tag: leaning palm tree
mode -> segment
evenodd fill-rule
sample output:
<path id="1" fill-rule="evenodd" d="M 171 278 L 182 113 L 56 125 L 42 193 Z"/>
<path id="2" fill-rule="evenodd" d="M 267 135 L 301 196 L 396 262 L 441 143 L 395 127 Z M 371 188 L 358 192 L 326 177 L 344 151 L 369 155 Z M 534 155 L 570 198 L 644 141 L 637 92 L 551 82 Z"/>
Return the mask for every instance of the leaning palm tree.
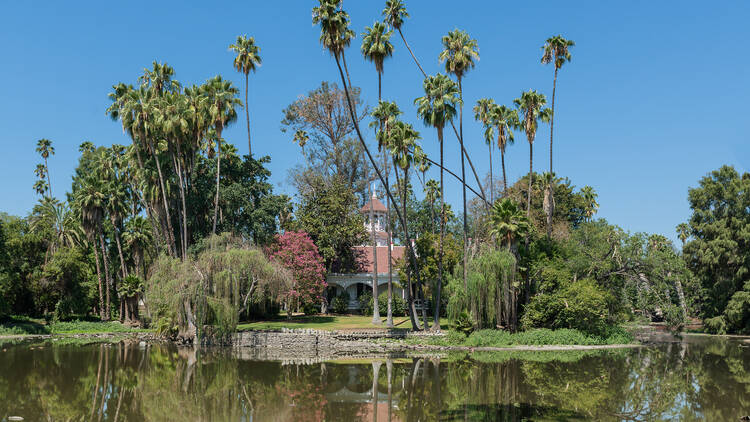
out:
<path id="1" fill-rule="evenodd" d="M 227 125 L 235 121 L 237 117 L 235 106 L 243 104 L 236 97 L 238 91 L 230 81 L 226 81 L 221 76 L 217 76 L 209 79 L 203 87 L 204 93 L 209 98 L 209 114 L 216 133 L 217 146 L 216 153 L 217 166 L 216 171 L 216 189 L 214 203 L 214 211 L 212 227 L 212 234 L 216 234 L 219 201 L 220 179 L 221 149 L 222 132 Z"/>
<path id="2" fill-rule="evenodd" d="M 485 129 L 485 140 L 489 148 L 490 180 L 490 202 L 494 203 L 494 179 L 493 174 L 492 151 L 493 147 L 494 131 L 492 123 L 492 110 L 496 105 L 493 99 L 487 98 L 480 98 L 477 102 L 473 109 L 475 116 L 475 120 L 480 121 L 483 125 Z"/>
<path id="3" fill-rule="evenodd" d="M 546 104 L 546 99 L 544 95 L 533 90 L 522 93 L 521 97 L 514 100 L 514 103 L 518 109 L 521 119 L 521 126 L 526 134 L 529 145 L 530 159 L 527 204 L 527 216 L 530 215 L 532 186 L 533 180 L 533 144 L 538 126 L 539 121 L 548 122 L 552 116 L 550 110 L 544 107 Z"/>
<path id="4" fill-rule="evenodd" d="M 443 275 L 443 246 L 445 230 L 444 178 L 443 130 L 447 122 L 451 121 L 456 116 L 456 106 L 462 103 L 457 85 L 445 75 L 439 74 L 425 78 L 423 85 L 425 95 L 416 99 L 414 103 L 418 108 L 417 112 L 426 126 L 434 127 L 437 132 L 440 149 L 440 199 L 441 203 L 440 220 L 440 234 L 439 249 L 437 298 L 440 298 Z M 435 315 L 438 319 L 440 303 L 439 299 L 435 306 L 436 310 Z"/>
<path id="5" fill-rule="evenodd" d="M 383 15 L 387 24 L 398 31 L 401 38 L 424 77 L 428 76 L 421 66 L 406 40 L 401 29 L 404 23 L 404 19 L 409 17 L 409 15 L 402 0 L 387 0 L 384 8 L 382 12 Z"/>
<path id="6" fill-rule="evenodd" d="M 501 164 L 503 175 L 503 196 L 507 196 L 507 179 L 505 161 L 505 153 L 507 146 L 514 144 L 514 136 L 513 129 L 518 128 L 519 124 L 518 114 L 516 110 L 510 108 L 504 105 L 493 106 L 490 113 L 490 119 L 492 124 L 497 130 L 497 145 L 501 153 Z"/>
<path id="7" fill-rule="evenodd" d="M 554 116 L 555 105 L 556 83 L 558 72 L 563 64 L 571 60 L 571 55 L 569 49 L 575 45 L 574 41 L 565 39 L 560 35 L 548 38 L 542 47 L 543 53 L 541 60 L 542 64 L 554 63 L 554 69 L 553 90 L 551 104 L 552 117 L 550 120 L 550 168 L 549 172 L 553 172 L 553 138 Z"/>
<path id="8" fill-rule="evenodd" d="M 463 133 L 463 109 L 462 80 L 466 73 L 475 66 L 475 60 L 479 60 L 477 41 L 470 38 L 467 32 L 455 29 L 442 38 L 444 50 L 439 55 L 439 60 L 445 63 L 446 72 L 454 75 L 457 79 L 460 102 L 459 105 L 459 136 L 461 163 L 461 173 L 463 208 L 463 277 L 464 285 L 466 286 L 468 255 L 468 224 L 466 208 L 466 189 L 465 166 L 464 144 Z"/>
<path id="9" fill-rule="evenodd" d="M 260 55 L 260 47 L 255 44 L 254 37 L 248 37 L 243 35 L 237 37 L 236 43 L 229 46 L 229 49 L 236 53 L 234 60 L 233 65 L 238 72 L 242 72 L 245 76 L 245 105 L 248 139 L 249 155 L 252 156 L 250 129 L 248 94 L 249 88 L 249 72 L 255 72 L 262 62 Z"/>
<path id="10" fill-rule="evenodd" d="M 51 198 L 52 194 L 51 182 L 49 173 L 48 160 L 49 156 L 54 155 L 55 151 L 51 141 L 45 138 L 38 140 L 36 150 L 41 156 L 44 160 L 44 168 L 46 176 L 49 195 Z"/>

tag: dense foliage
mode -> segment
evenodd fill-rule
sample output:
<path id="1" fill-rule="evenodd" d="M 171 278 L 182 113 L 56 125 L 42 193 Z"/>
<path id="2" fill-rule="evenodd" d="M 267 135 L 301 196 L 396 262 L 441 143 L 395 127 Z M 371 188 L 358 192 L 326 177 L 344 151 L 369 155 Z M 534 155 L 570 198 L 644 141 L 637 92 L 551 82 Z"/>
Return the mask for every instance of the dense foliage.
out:
<path id="1" fill-rule="evenodd" d="M 287 309 L 294 309 L 298 311 L 307 305 L 317 305 L 323 303 L 323 294 L 327 286 L 324 278 L 325 272 L 322 259 L 316 246 L 306 232 L 287 232 L 276 235 L 269 248 L 269 258 L 277 262 L 290 271 L 292 278 L 292 286 L 284 292 L 283 296 Z"/>

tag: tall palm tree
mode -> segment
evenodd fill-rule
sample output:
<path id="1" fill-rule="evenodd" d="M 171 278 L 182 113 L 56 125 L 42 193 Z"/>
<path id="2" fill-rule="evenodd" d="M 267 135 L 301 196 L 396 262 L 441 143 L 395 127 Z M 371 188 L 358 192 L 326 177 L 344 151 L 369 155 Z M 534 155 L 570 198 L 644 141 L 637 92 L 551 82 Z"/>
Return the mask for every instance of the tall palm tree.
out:
<path id="1" fill-rule="evenodd" d="M 382 97 L 382 74 L 384 70 L 384 63 L 385 59 L 392 56 L 394 48 L 390 41 L 393 31 L 388 30 L 385 24 L 380 22 L 375 22 L 372 27 L 366 27 L 363 36 L 361 51 L 365 59 L 374 63 L 378 77 L 378 100 L 380 101 Z"/>
<path id="2" fill-rule="evenodd" d="M 109 318 L 108 309 L 109 305 L 104 302 L 104 292 L 107 286 L 103 286 L 101 266 L 97 249 L 97 238 L 101 232 L 101 226 L 104 215 L 104 208 L 105 196 L 101 189 L 100 182 L 95 175 L 90 175 L 84 179 L 81 188 L 76 192 L 75 201 L 80 213 L 82 227 L 90 243 L 92 243 L 97 273 L 99 298 L 99 309 L 101 319 L 105 320 Z M 106 251 L 102 247 L 102 252 L 106 255 Z"/>
<path id="3" fill-rule="evenodd" d="M 372 27 L 366 27 L 363 36 L 361 51 L 365 59 L 374 63 L 378 77 L 378 101 L 381 102 L 382 98 L 382 77 L 385 59 L 392 56 L 393 50 L 393 46 L 389 40 L 393 32 L 386 29 L 386 25 L 380 22 L 375 22 Z M 373 301 L 374 305 L 373 310 L 373 324 L 380 325 L 380 318 L 378 304 L 377 252 L 377 248 L 374 229 L 372 230 L 373 256 Z M 370 201 L 370 218 L 372 223 L 374 216 L 374 211 L 372 201 Z"/>
<path id="4" fill-rule="evenodd" d="M 492 154 L 494 135 L 494 131 L 491 116 L 492 118 L 492 110 L 496 105 L 493 99 L 485 98 L 480 98 L 477 102 L 473 109 L 475 116 L 475 120 L 480 121 L 483 125 L 485 129 L 485 140 L 488 146 L 490 170 L 490 202 L 494 203 L 494 182 L 493 171 Z"/>
<path id="5" fill-rule="evenodd" d="M 214 211 L 212 227 L 212 234 L 216 233 L 220 184 L 221 144 L 223 130 L 227 125 L 236 120 L 237 116 L 235 106 L 242 103 L 236 97 L 238 91 L 230 81 L 225 81 L 219 75 L 207 81 L 204 92 L 209 99 L 209 112 L 214 127 L 216 131 L 217 147 L 216 190 L 214 204 Z"/>
<path id="6" fill-rule="evenodd" d="M 539 121 L 545 122 L 549 121 L 551 114 L 548 108 L 543 108 L 546 104 L 546 99 L 544 95 L 533 90 L 522 93 L 521 97 L 514 100 L 516 106 L 520 115 L 520 119 L 521 127 L 526 134 L 529 145 L 530 159 L 527 204 L 527 216 L 530 216 L 532 186 L 533 180 L 533 144 L 538 126 Z"/>
<path id="7" fill-rule="evenodd" d="M 507 177 L 504 157 L 507 146 L 514 144 L 514 136 L 513 129 L 518 128 L 519 124 L 518 114 L 516 110 L 510 108 L 504 105 L 493 106 L 490 113 L 490 119 L 493 125 L 497 130 L 497 145 L 501 153 L 501 164 L 503 175 L 503 187 L 504 196 L 507 196 Z"/>
<path id="8" fill-rule="evenodd" d="M 260 47 L 255 44 L 254 37 L 249 37 L 243 35 L 237 37 L 235 44 L 230 45 L 228 48 L 236 53 L 233 64 L 235 68 L 238 72 L 242 72 L 245 76 L 245 105 L 248 139 L 249 155 L 252 156 L 250 129 L 248 94 L 249 86 L 249 73 L 257 71 L 257 67 L 262 64 L 262 60 L 260 56 Z"/>
<path id="9" fill-rule="evenodd" d="M 52 192 L 51 183 L 48 164 L 48 159 L 50 156 L 55 154 L 55 150 L 50 140 L 44 138 L 39 140 L 38 139 L 36 150 L 41 156 L 44 160 L 44 166 L 49 194 L 50 198 L 52 196 Z"/>
<path id="10" fill-rule="evenodd" d="M 33 186 L 34 191 L 38 194 L 44 196 L 48 189 L 48 185 L 46 181 L 41 179 L 35 182 Z"/>
<path id="11" fill-rule="evenodd" d="M 426 189 L 425 192 L 425 196 L 430 205 L 431 215 L 431 226 L 432 232 L 434 235 L 434 228 L 435 214 L 434 205 L 438 198 L 440 198 L 440 185 L 435 179 L 431 179 L 426 181 L 425 185 Z"/>
<path id="12" fill-rule="evenodd" d="M 462 103 L 457 85 L 445 75 L 438 74 L 434 76 L 429 76 L 424 80 L 423 87 L 426 94 L 413 101 L 418 108 L 417 112 L 426 126 L 434 127 L 437 132 L 440 149 L 440 199 L 441 203 L 440 224 L 440 232 L 438 269 L 439 277 L 437 291 L 438 302 L 435 306 L 435 317 L 439 318 L 440 301 L 443 276 L 443 247 L 445 227 L 444 180 L 443 130 L 446 124 L 456 116 L 456 106 Z M 436 318 L 437 329 L 439 329 L 439 320 Z"/>
<path id="13" fill-rule="evenodd" d="M 378 141 L 378 149 L 383 151 L 383 164 L 385 175 L 385 183 L 389 185 L 389 177 L 388 152 L 386 146 L 391 130 L 392 124 L 398 116 L 402 114 L 396 103 L 381 100 L 371 113 L 374 120 L 370 123 L 370 127 L 377 127 L 376 137 Z M 390 207 L 390 197 L 386 194 L 386 229 L 388 253 L 388 276 L 387 311 L 386 326 L 393 327 L 392 306 L 392 275 L 393 271 L 392 264 L 392 236 Z"/>
<path id="14" fill-rule="evenodd" d="M 583 198 L 584 204 L 584 214 L 589 222 L 593 216 L 597 212 L 599 205 L 596 200 L 598 196 L 597 194 L 591 186 L 585 186 L 581 188 L 580 193 Z"/>
<path id="15" fill-rule="evenodd" d="M 466 286 L 468 256 L 468 227 L 466 207 L 466 189 L 465 166 L 464 144 L 463 133 L 463 111 L 462 80 L 466 73 L 475 66 L 475 60 L 479 60 L 477 41 L 470 38 L 467 32 L 455 29 L 442 38 L 444 50 L 439 55 L 439 60 L 445 63 L 446 72 L 453 74 L 456 78 L 458 83 L 459 97 L 461 101 L 459 104 L 459 136 L 461 163 L 461 173 L 463 208 L 463 277 L 464 285 Z"/>
<path id="16" fill-rule="evenodd" d="M 540 188 L 544 192 L 543 207 L 546 217 L 547 238 L 551 237 L 552 223 L 552 219 L 555 208 L 555 202 L 553 192 L 554 187 L 562 180 L 560 178 L 556 177 L 554 173 L 544 172 L 541 178 L 541 184 Z"/>
<path id="17" fill-rule="evenodd" d="M 575 45 L 574 41 L 565 39 L 560 34 L 547 39 L 545 43 L 542 47 L 543 53 L 541 60 L 542 64 L 554 63 L 554 70 L 553 89 L 551 107 L 551 111 L 552 115 L 550 121 L 550 168 L 549 173 L 553 172 L 553 138 L 554 116 L 555 105 L 556 83 L 558 72 L 563 64 L 571 60 L 571 55 L 569 49 Z"/>
<path id="18" fill-rule="evenodd" d="M 123 235 L 123 239 L 126 246 L 134 260 L 134 265 L 136 274 L 143 279 L 146 273 L 145 266 L 145 252 L 153 240 L 151 226 L 147 220 L 141 216 L 135 216 L 127 221 Z"/>
<path id="19" fill-rule="evenodd" d="M 402 0 L 387 0 L 384 8 L 382 12 L 383 15 L 387 24 L 398 31 L 401 38 L 424 77 L 428 76 L 421 66 L 403 35 L 402 28 L 405 18 L 410 17 Z"/>
<path id="20" fill-rule="evenodd" d="M 344 72 L 346 64 L 344 51 L 350 44 L 355 34 L 349 27 L 349 14 L 341 9 L 341 0 L 319 0 L 319 6 L 314 7 L 312 11 L 312 22 L 321 27 L 320 42 L 335 59 L 346 97 L 349 111 L 357 137 L 370 163 L 384 186 L 387 196 L 392 197 L 389 186 L 385 183 L 385 180 L 362 135 L 358 122 L 355 109 L 350 92 L 351 86 L 348 70 L 345 77 Z M 411 261 L 416 264 L 416 256 L 408 238 L 407 240 L 407 252 Z M 421 330 L 421 326 L 412 311 L 410 317 L 414 330 Z M 401 223 L 405 223 L 405 214 L 398 207 L 393 206 Z M 418 288 L 422 289 L 418 270 L 415 274 Z M 412 301 L 409 287 L 407 301 Z"/>

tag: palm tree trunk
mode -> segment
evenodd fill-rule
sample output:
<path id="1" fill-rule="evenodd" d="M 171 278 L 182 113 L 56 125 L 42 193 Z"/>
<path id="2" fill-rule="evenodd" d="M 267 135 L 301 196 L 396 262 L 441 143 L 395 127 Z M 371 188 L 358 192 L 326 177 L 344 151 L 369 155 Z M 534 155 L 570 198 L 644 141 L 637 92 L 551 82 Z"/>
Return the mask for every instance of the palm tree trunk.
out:
<path id="1" fill-rule="evenodd" d="M 110 301 L 110 292 L 111 282 L 109 270 L 109 264 L 108 260 L 107 253 L 105 246 L 103 234 L 100 229 L 99 234 L 100 246 L 102 251 L 106 284 L 106 291 L 105 296 L 106 300 L 105 305 L 105 316 L 104 320 L 108 320 L 111 316 Z"/>
<path id="2" fill-rule="evenodd" d="M 463 140 L 463 111 L 462 88 L 462 80 L 459 76 L 458 80 L 459 90 L 459 94 L 461 101 L 459 109 L 459 138 L 461 150 L 460 152 L 461 158 L 462 182 L 463 217 L 463 276 L 464 290 L 467 286 L 467 269 L 468 247 L 468 240 L 467 235 L 468 229 L 466 207 L 466 191 L 465 168 L 465 155 Z"/>
<path id="3" fill-rule="evenodd" d="M 153 141 L 149 139 L 149 145 L 153 156 L 157 165 L 157 169 L 159 177 L 161 191 L 166 218 L 169 252 L 171 256 L 176 256 L 176 249 L 169 208 L 167 201 L 167 192 L 165 187 L 163 175 L 158 154 L 154 148 Z"/>
<path id="4" fill-rule="evenodd" d="M 99 307 L 100 319 L 104 320 L 105 315 L 104 313 L 105 307 L 104 305 L 103 290 L 101 272 L 101 268 L 100 264 L 99 257 L 97 250 L 96 242 L 94 240 L 93 250 L 95 258 L 96 269 L 97 273 L 98 286 L 99 300 Z"/>
<path id="5" fill-rule="evenodd" d="M 49 196 L 51 199 L 53 195 L 52 193 L 52 189 L 51 182 L 48 165 L 48 160 L 45 156 L 44 160 L 45 162 L 45 170 L 47 178 L 48 185 L 49 191 Z"/>
<path id="6" fill-rule="evenodd" d="M 214 202 L 214 211 L 212 229 L 212 234 L 216 235 L 216 230 L 218 209 L 218 205 L 220 184 L 220 173 L 221 151 L 220 144 L 221 146 L 221 131 L 222 133 L 221 122 L 217 126 L 217 158 L 216 181 L 216 190 Z"/>
<path id="7" fill-rule="evenodd" d="M 187 224 L 186 219 L 185 184 L 182 166 L 179 159 L 178 159 L 173 155 L 174 164 L 178 177 L 179 189 L 182 207 L 181 232 L 182 256 L 184 261 L 187 254 Z M 179 148 L 179 141 L 177 141 L 177 154 L 181 156 L 181 152 Z"/>
<path id="8" fill-rule="evenodd" d="M 555 103 L 556 85 L 556 81 L 559 69 L 556 65 L 555 68 L 553 86 L 552 102 L 551 104 L 552 116 L 550 122 L 550 173 L 554 172 L 553 171 L 553 134 L 555 111 Z"/>
<path id="9" fill-rule="evenodd" d="M 390 197 L 386 196 L 386 234 L 387 238 L 388 260 L 387 308 L 387 313 L 386 326 L 390 328 L 394 327 L 393 320 L 392 307 L 393 295 L 392 284 L 393 280 L 392 273 L 392 230 L 390 216 Z M 383 153 L 385 176 L 385 181 L 387 185 L 389 182 L 389 168 L 387 161 L 387 153 L 384 149 Z"/>
<path id="10" fill-rule="evenodd" d="M 245 104 L 246 116 L 247 126 L 248 142 L 248 146 L 249 150 L 248 155 L 252 157 L 251 137 L 250 132 L 249 108 L 248 98 L 249 84 L 249 71 L 245 71 L 245 83 L 246 87 L 245 94 Z"/>
<path id="11" fill-rule="evenodd" d="M 436 330 L 440 329 L 439 321 L 441 292 L 443 280 L 443 266 L 444 244 L 445 220 L 444 187 L 444 172 L 443 167 L 444 161 L 443 138 L 443 128 L 438 126 L 437 130 L 440 149 L 440 202 L 440 229 L 439 246 L 438 269 L 438 280 L 434 320 L 434 324 L 433 327 L 437 327 Z"/>
<path id="12" fill-rule="evenodd" d="M 501 148 L 501 161 L 503 176 L 503 185 L 504 187 L 503 192 L 503 196 L 506 197 L 507 195 L 507 178 L 505 166 L 504 155 L 504 148 Z"/>
<path id="13" fill-rule="evenodd" d="M 528 181 L 528 185 L 527 208 L 527 217 L 531 216 L 530 215 L 531 196 L 532 192 L 533 165 L 533 142 L 529 142 L 530 158 L 530 164 Z"/>
<path id="14" fill-rule="evenodd" d="M 372 197 L 370 200 L 370 212 L 369 216 L 373 257 L 372 286 L 373 302 L 373 311 L 372 324 L 377 325 L 381 324 L 379 312 L 378 299 L 378 282 L 377 247 L 374 214 L 374 207 Z"/>
<path id="15" fill-rule="evenodd" d="M 424 77 L 428 77 L 426 73 L 415 56 L 409 45 L 405 39 L 405 38 L 400 28 L 398 28 L 398 31 L 404 43 L 411 55 L 416 64 L 422 73 Z"/>
<path id="16" fill-rule="evenodd" d="M 493 171 L 492 150 L 492 142 L 490 142 L 488 146 L 489 153 L 490 173 L 490 202 L 494 204 L 494 182 Z"/>

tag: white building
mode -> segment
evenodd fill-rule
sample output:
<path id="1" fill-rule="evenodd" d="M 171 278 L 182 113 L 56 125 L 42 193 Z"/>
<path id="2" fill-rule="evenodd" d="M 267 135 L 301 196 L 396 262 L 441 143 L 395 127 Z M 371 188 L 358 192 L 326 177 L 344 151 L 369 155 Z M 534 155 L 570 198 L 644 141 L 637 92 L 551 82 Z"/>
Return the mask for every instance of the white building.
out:
<path id="1" fill-rule="evenodd" d="M 327 276 L 328 289 L 327 294 L 328 304 L 335 297 L 346 291 L 349 296 L 349 310 L 355 310 L 359 308 L 358 297 L 366 292 L 372 293 L 373 275 L 373 249 L 371 244 L 372 232 L 375 231 L 377 254 L 378 286 L 378 293 L 387 292 L 388 274 L 388 237 L 385 230 L 387 209 L 374 193 L 371 200 L 359 210 L 365 218 L 365 228 L 368 233 L 367 244 L 352 248 L 359 257 L 360 267 L 361 272 L 350 274 L 340 274 L 332 273 Z M 403 258 L 405 251 L 405 246 L 391 246 L 393 293 L 394 297 L 405 298 L 405 293 L 401 287 L 397 269 L 398 262 Z M 374 218 L 370 222 L 370 207 L 372 203 Z"/>

